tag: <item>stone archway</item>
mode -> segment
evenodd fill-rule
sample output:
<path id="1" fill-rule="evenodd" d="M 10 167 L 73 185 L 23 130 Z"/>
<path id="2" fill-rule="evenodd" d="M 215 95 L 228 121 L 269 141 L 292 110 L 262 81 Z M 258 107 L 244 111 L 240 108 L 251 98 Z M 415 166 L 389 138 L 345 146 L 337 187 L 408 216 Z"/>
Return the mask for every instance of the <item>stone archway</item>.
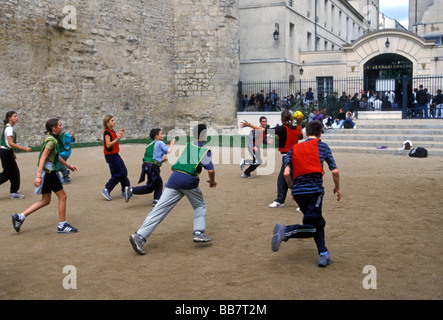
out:
<path id="1" fill-rule="evenodd" d="M 364 75 L 364 67 L 367 62 L 374 58 L 388 54 L 395 54 L 403 57 L 412 63 L 412 71 L 415 75 L 420 74 L 421 69 L 417 68 L 424 63 L 429 63 L 431 54 L 431 49 L 435 41 L 429 41 L 411 32 L 392 29 L 384 29 L 384 30 L 372 32 L 358 39 L 351 44 L 342 46 L 347 55 L 347 63 L 350 71 L 352 66 L 357 66 L 362 78 Z M 389 45 L 385 44 L 389 41 Z"/>
<path id="2" fill-rule="evenodd" d="M 385 53 L 372 58 L 365 63 L 363 68 L 364 88 L 365 92 L 377 92 L 378 96 L 383 102 L 386 96 L 386 93 L 392 91 L 394 95 L 394 104 L 385 103 L 383 109 L 400 109 L 402 106 L 402 99 L 403 77 L 406 76 L 411 79 L 413 72 L 413 62 L 401 55 L 393 53 Z"/>

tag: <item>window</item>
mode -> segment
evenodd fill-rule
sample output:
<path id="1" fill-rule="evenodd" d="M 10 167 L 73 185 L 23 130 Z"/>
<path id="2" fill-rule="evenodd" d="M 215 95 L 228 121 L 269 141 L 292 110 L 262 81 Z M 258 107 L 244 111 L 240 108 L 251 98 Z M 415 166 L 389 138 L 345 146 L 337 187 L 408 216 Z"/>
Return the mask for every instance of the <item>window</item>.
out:
<path id="1" fill-rule="evenodd" d="M 324 95 L 325 98 L 329 96 L 332 96 L 333 92 L 333 77 L 317 77 L 317 92 L 320 91 L 322 91 Z"/>

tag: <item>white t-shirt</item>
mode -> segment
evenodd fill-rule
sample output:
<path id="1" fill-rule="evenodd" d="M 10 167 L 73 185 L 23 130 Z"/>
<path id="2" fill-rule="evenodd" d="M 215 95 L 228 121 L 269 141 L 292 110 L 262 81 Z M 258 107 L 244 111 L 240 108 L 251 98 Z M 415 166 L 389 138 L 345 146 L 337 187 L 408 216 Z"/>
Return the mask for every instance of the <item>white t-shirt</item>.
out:
<path id="1" fill-rule="evenodd" d="M 10 136 L 14 137 L 14 127 L 9 124 L 7 124 L 5 130 L 5 142 L 8 147 L 10 147 L 9 142 L 7 137 Z M 8 149 L 3 146 L 1 146 L 1 148 L 6 149 Z"/>

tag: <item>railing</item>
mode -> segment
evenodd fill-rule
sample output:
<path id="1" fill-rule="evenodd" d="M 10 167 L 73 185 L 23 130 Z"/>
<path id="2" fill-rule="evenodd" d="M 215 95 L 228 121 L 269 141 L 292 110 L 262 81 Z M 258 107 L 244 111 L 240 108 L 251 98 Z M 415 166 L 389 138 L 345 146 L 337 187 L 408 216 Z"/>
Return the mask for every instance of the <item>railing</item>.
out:
<path id="1" fill-rule="evenodd" d="M 308 114 L 314 108 L 318 110 L 326 108 L 326 114 L 335 116 L 341 107 L 346 111 L 351 108 L 358 116 L 358 111 L 401 111 L 403 118 L 426 116 L 424 110 L 415 104 L 412 98 L 413 88 L 419 88 L 420 84 L 428 90 L 430 98 L 436 95 L 436 91 L 443 89 L 443 75 L 429 75 L 413 77 L 405 76 L 395 79 L 348 78 L 336 79 L 330 77 L 318 77 L 314 79 L 303 79 L 296 81 L 284 81 L 238 82 L 238 111 L 278 111 L 286 109 L 293 110 L 301 110 Z M 427 106 L 427 117 L 438 117 L 443 116 L 443 109 L 441 116 L 438 108 L 433 107 L 433 99 Z M 315 99 L 307 101 L 305 96 L 311 87 Z M 266 102 L 266 96 L 272 97 L 274 92 L 278 97 L 277 101 Z"/>

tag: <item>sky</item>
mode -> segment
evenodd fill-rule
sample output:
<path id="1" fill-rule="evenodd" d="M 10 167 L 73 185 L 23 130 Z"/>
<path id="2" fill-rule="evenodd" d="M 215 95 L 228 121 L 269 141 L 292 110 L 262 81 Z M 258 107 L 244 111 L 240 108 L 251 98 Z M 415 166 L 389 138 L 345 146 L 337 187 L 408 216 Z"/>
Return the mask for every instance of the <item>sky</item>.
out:
<path id="1" fill-rule="evenodd" d="M 382 13 L 389 18 L 397 20 L 403 27 L 408 28 L 409 20 L 408 16 L 409 14 L 409 0 L 379 0 L 379 7 L 380 13 Z"/>

